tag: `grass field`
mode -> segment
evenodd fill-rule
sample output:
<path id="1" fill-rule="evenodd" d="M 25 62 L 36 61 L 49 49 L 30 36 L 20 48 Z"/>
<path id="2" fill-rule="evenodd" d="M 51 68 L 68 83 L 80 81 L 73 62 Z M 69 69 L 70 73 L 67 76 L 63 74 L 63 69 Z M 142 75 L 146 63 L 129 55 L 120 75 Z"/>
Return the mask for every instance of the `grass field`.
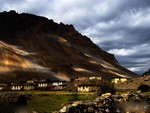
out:
<path id="1" fill-rule="evenodd" d="M 32 95 L 37 94 L 35 95 L 40 94 L 44 94 L 48 95 L 53 94 L 72 94 L 72 92 L 68 91 L 8 91 L 12 93 L 26 94 L 34 94 Z M 77 92 L 77 94 L 83 94 L 90 95 L 91 94 L 92 95 L 96 92 Z"/>
<path id="2" fill-rule="evenodd" d="M 40 113 L 48 113 L 54 111 L 58 111 L 64 106 L 69 104 L 74 101 L 89 101 L 94 99 L 95 97 L 94 93 L 77 93 L 62 91 L 16 91 L 16 93 L 22 93 L 20 94 L 30 95 L 29 98 L 28 102 L 26 103 L 28 103 L 26 107 L 29 109 L 37 111 Z"/>

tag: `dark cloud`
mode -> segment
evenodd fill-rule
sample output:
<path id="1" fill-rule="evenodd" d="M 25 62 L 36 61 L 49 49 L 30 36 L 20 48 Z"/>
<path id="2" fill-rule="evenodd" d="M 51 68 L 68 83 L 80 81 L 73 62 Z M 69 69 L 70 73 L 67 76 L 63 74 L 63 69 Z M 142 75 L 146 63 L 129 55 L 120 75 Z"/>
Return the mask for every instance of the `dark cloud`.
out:
<path id="1" fill-rule="evenodd" d="M 83 34 L 89 37 L 97 44 L 103 49 L 111 53 L 115 54 L 119 62 L 124 66 L 131 70 L 136 72 L 141 73 L 148 70 L 150 62 L 150 56 L 149 52 L 150 42 L 150 31 L 149 33 L 150 25 L 150 0 L 93 0 L 89 1 L 85 0 L 63 0 L 65 1 L 59 0 L 0 0 L 0 11 L 7 11 L 13 9 L 20 13 L 23 12 L 32 13 L 54 19 L 54 21 L 59 22 L 63 22 L 67 24 L 73 24 L 77 30 Z"/>
<path id="2" fill-rule="evenodd" d="M 137 58 L 131 57 L 117 56 L 115 57 L 119 60 L 119 64 L 120 63 L 127 68 L 139 74 L 143 74 L 143 71 L 147 71 L 148 70 L 150 65 L 149 66 L 150 62 L 150 59 L 146 57 L 142 57 L 144 58 L 140 57 Z"/>

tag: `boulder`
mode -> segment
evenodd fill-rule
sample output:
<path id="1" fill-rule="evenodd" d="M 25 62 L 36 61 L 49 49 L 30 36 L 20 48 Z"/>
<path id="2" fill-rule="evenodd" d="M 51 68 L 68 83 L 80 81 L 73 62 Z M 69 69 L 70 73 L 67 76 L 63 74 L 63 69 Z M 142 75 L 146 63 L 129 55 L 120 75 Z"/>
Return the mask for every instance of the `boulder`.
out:
<path id="1" fill-rule="evenodd" d="M 71 105 L 75 107 L 76 106 L 83 104 L 83 101 L 76 101 Z"/>
<path id="2" fill-rule="evenodd" d="M 60 111 L 60 113 L 66 113 L 67 111 L 67 107 L 65 105 Z"/>
<path id="3" fill-rule="evenodd" d="M 111 93 L 106 93 L 101 95 L 102 97 L 109 98 L 111 95 Z"/>

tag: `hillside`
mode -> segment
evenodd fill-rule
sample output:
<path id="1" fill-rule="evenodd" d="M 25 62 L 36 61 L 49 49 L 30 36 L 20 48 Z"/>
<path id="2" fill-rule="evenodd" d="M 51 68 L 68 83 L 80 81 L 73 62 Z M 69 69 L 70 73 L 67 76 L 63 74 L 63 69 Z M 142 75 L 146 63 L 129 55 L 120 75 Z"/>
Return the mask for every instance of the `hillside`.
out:
<path id="1" fill-rule="evenodd" d="M 144 76 L 150 75 L 150 68 L 149 70 L 143 73 L 143 77 Z"/>
<path id="2" fill-rule="evenodd" d="M 4 12 L 0 13 L 0 56 L 1 64 L 0 75 L 0 80 L 8 80 L 33 79 L 31 78 L 38 79 L 48 78 L 51 80 L 70 80 L 70 78 L 76 78 L 84 76 L 100 76 L 106 80 L 110 80 L 115 77 L 125 77 L 133 79 L 138 76 L 136 74 L 126 69 L 119 64 L 115 58 L 113 54 L 110 54 L 104 51 L 91 41 L 88 37 L 84 36 L 77 31 L 75 29 L 73 25 L 65 25 L 61 22 L 60 24 L 56 23 L 52 20 L 47 19 L 47 18 L 25 13 L 19 14 L 14 11 Z"/>
<path id="3" fill-rule="evenodd" d="M 150 86 L 150 76 L 142 76 L 144 77 L 140 77 L 135 79 L 134 80 L 125 82 L 118 84 L 115 85 L 116 89 L 124 89 L 124 90 L 128 89 L 131 90 L 129 89 L 133 90 L 137 90 L 138 88 L 141 84 L 145 84 Z"/>

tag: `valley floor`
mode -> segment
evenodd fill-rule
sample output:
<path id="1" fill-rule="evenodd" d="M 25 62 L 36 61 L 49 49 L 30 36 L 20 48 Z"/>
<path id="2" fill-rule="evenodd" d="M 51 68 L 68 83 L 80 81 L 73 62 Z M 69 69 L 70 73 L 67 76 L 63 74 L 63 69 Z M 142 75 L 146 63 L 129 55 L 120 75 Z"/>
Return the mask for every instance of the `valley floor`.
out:
<path id="1" fill-rule="evenodd" d="M 95 96 L 96 97 L 94 92 L 82 93 L 84 92 L 76 92 L 60 91 L 11 91 L 7 92 L 0 92 L 1 93 L 10 93 L 10 94 L 14 93 L 26 95 L 27 99 L 27 105 L 22 106 L 20 107 L 19 105 L 19 108 L 15 106 L 15 107 L 13 106 L 12 108 L 8 106 L 6 107 L 9 107 L 9 111 L 11 109 L 15 110 L 13 109 L 28 111 L 37 111 L 39 113 L 51 113 L 53 111 L 58 111 L 64 106 L 73 102 L 74 101 L 85 101 L 85 102 L 89 101 L 94 100 Z M 16 112 L 19 113 L 21 112 Z"/>

